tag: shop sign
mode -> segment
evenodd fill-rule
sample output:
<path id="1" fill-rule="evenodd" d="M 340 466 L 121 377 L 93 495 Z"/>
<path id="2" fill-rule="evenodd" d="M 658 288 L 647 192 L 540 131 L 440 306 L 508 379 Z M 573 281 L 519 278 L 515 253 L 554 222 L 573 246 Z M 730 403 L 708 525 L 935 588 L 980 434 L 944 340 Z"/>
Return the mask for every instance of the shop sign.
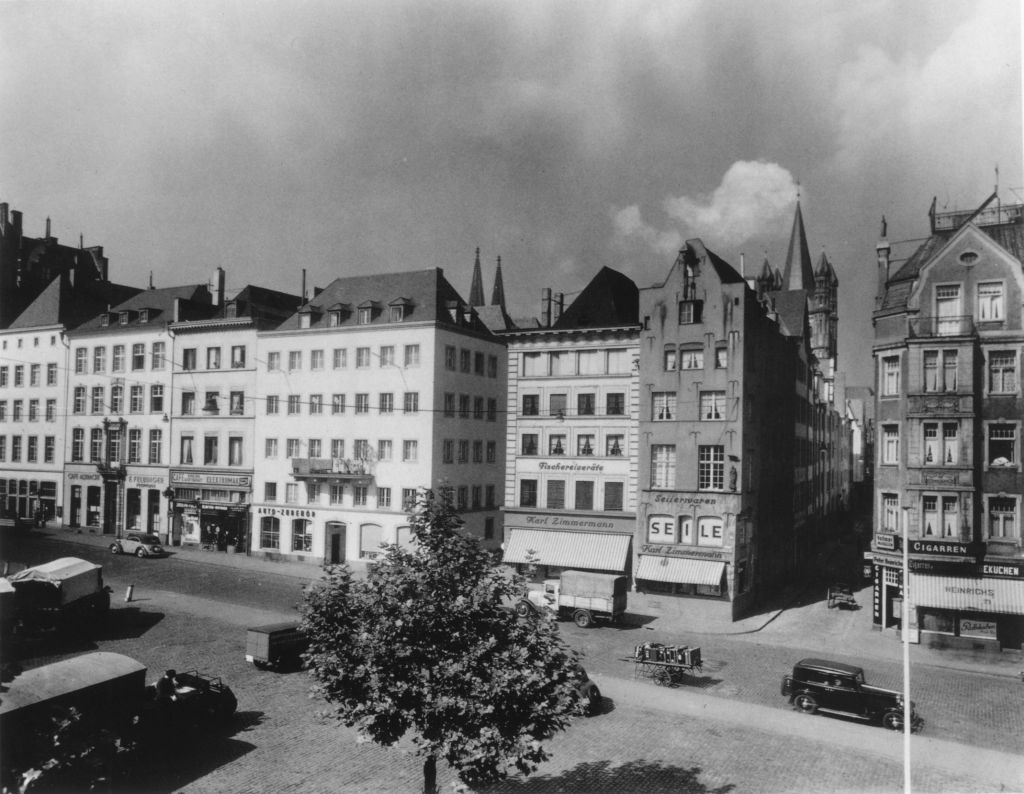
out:
<path id="1" fill-rule="evenodd" d="M 708 507 L 717 508 L 720 504 L 720 499 L 717 495 L 705 494 L 683 493 L 675 493 L 655 492 L 653 500 L 655 504 L 670 504 L 682 507 Z"/>
<path id="2" fill-rule="evenodd" d="M 209 474 L 194 472 L 175 471 L 171 473 L 171 482 L 179 484 L 192 484 L 225 486 L 241 488 L 249 488 L 251 484 L 251 475 L 235 475 Z"/>
<path id="3" fill-rule="evenodd" d="M 591 472 L 600 473 L 604 471 L 604 465 L 599 463 L 592 463 L 588 464 L 578 463 L 569 463 L 545 461 L 540 461 L 538 466 L 541 471 L 568 472 Z"/>
<path id="4" fill-rule="evenodd" d="M 997 623 L 993 621 L 989 621 L 961 618 L 960 621 L 960 636 L 965 637 L 973 637 L 987 639 L 995 639 L 997 636 Z"/>
<path id="5" fill-rule="evenodd" d="M 908 563 L 908 569 L 916 573 L 926 573 L 943 574 L 953 576 L 969 576 L 975 574 L 975 569 L 969 560 L 958 561 L 954 560 L 941 561 L 910 559 Z"/>
<path id="6" fill-rule="evenodd" d="M 205 511 L 247 512 L 248 508 L 248 504 L 228 503 L 216 503 L 204 501 L 200 503 L 201 509 Z"/>
<path id="7" fill-rule="evenodd" d="M 308 509 L 276 508 L 275 507 L 259 507 L 256 512 L 261 515 L 279 516 L 286 517 L 313 518 L 316 516 L 316 511 Z"/>
<path id="8" fill-rule="evenodd" d="M 919 554 L 926 554 L 946 556 L 956 556 L 965 557 L 972 556 L 969 552 L 967 544 L 963 543 L 948 541 L 940 541 L 910 540 L 910 553 Z"/>
<path id="9" fill-rule="evenodd" d="M 981 565 L 982 571 L 982 575 L 1004 578 L 1024 578 L 1024 565 L 1013 563 L 985 563 Z"/>
<path id="10" fill-rule="evenodd" d="M 159 486 L 166 487 L 167 483 L 167 478 L 162 475 L 128 475 L 126 478 L 126 483 L 131 486 Z"/>
<path id="11" fill-rule="evenodd" d="M 875 546 L 878 550 L 887 551 L 893 551 L 897 549 L 896 535 L 891 533 L 879 533 L 875 535 Z"/>
<path id="12" fill-rule="evenodd" d="M 634 525 L 632 519 L 618 522 L 608 519 L 601 519 L 554 515 L 540 515 L 526 514 L 517 519 L 523 521 L 527 527 L 538 527 L 568 529 L 597 530 L 626 530 L 632 532 Z"/>
<path id="13" fill-rule="evenodd" d="M 704 550 L 688 546 L 668 546 L 657 544 L 641 544 L 640 553 L 644 554 L 671 557 L 704 559 L 705 560 L 726 560 L 727 558 L 723 551 Z"/>
<path id="14" fill-rule="evenodd" d="M 101 478 L 98 473 L 72 472 L 67 473 L 67 479 L 69 482 L 80 481 L 99 481 Z"/>

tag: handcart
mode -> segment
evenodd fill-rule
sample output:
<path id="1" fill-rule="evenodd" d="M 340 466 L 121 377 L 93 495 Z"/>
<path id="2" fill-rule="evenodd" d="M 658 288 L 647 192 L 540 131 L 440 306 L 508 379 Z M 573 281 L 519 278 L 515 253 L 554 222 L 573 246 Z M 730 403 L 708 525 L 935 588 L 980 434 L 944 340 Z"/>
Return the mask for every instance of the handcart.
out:
<path id="1" fill-rule="evenodd" d="M 828 587 L 827 596 L 827 604 L 828 608 L 857 609 L 857 603 L 850 586 L 845 583 L 834 583 Z"/>
<path id="2" fill-rule="evenodd" d="M 634 678 L 651 678 L 657 685 L 674 686 L 683 682 L 687 674 L 694 677 L 695 671 L 702 672 L 701 648 L 686 646 L 668 646 L 658 643 L 643 643 L 635 646 L 632 660 L 634 664 Z"/>

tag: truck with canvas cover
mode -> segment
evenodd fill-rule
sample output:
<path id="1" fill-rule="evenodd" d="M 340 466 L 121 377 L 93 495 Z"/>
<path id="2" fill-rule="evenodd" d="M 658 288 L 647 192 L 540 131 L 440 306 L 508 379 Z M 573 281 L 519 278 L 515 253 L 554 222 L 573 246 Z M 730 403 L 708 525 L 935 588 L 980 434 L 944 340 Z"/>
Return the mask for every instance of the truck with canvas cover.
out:
<path id="1" fill-rule="evenodd" d="M 542 590 L 530 590 L 525 598 L 519 601 L 516 608 L 518 614 L 524 616 L 546 610 L 554 613 L 561 619 L 571 619 L 582 628 L 593 626 L 599 620 L 614 622 L 625 612 L 627 601 L 627 578 L 623 575 L 573 570 L 562 571 L 560 578 L 545 580 Z"/>
<path id="2" fill-rule="evenodd" d="M 308 641 L 301 629 L 298 621 L 288 621 L 249 628 L 246 635 L 246 661 L 259 668 L 271 668 L 275 669 L 296 668 L 301 665 L 301 655 L 308 646 Z"/>
<path id="3" fill-rule="evenodd" d="M 40 626 L 54 626 L 60 623 L 70 624 L 104 616 L 110 608 L 110 588 L 104 585 L 101 566 L 78 558 L 66 557 L 20 571 L 7 577 L 15 592 L 15 607 L 19 620 L 26 624 Z"/>

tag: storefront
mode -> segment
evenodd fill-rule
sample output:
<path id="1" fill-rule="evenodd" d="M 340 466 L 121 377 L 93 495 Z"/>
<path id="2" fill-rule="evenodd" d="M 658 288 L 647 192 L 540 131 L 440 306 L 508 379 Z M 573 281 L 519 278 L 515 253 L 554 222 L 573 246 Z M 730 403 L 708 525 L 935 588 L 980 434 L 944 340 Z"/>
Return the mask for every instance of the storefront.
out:
<path id="1" fill-rule="evenodd" d="M 589 570 L 632 576 L 630 547 L 635 527 L 634 519 L 599 515 L 505 511 L 505 541 L 502 545 L 504 563 L 513 565 L 521 572 L 533 571 L 536 579 L 557 577 L 564 569 Z"/>
<path id="2" fill-rule="evenodd" d="M 19 473 L 7 471 L 8 479 L 0 479 L 0 507 L 5 515 L 29 521 L 39 526 L 58 515 L 57 498 L 57 476 L 41 472 L 31 472 Z"/>
<path id="3" fill-rule="evenodd" d="M 65 476 L 65 491 L 66 521 L 70 527 L 86 527 L 102 531 L 105 505 L 104 498 L 107 493 L 103 479 L 95 464 L 83 465 L 68 464 Z"/>
<path id="4" fill-rule="evenodd" d="M 175 470 L 170 471 L 171 541 L 174 545 L 183 544 L 196 545 L 213 550 L 243 551 L 249 547 L 249 509 L 252 481 L 251 475 L 226 474 L 191 470 Z"/>
<path id="5" fill-rule="evenodd" d="M 165 470 L 155 473 L 150 470 L 133 471 L 133 467 L 129 467 L 125 482 L 125 529 L 161 534 L 166 532 L 167 520 L 161 510 L 161 494 L 168 488 L 168 476 Z"/>

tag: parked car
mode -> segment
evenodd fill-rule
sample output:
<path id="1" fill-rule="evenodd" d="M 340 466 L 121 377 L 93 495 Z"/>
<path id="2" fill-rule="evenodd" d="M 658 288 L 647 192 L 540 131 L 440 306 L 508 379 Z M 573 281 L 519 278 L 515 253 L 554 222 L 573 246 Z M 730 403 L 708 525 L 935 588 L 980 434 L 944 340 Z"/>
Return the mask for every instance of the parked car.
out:
<path id="1" fill-rule="evenodd" d="M 792 674 L 783 677 L 781 691 L 798 710 L 810 714 L 823 710 L 876 722 L 890 729 L 902 730 L 904 725 L 904 701 L 901 693 L 866 684 L 863 668 L 837 662 L 807 657 L 794 665 Z M 911 729 L 916 732 L 924 727 L 924 720 L 918 716 L 911 702 Z"/>
<path id="2" fill-rule="evenodd" d="M 110 544 L 109 548 L 112 554 L 133 554 L 138 557 L 165 556 L 166 552 L 161 545 L 157 536 L 152 534 L 136 532 L 129 532 L 123 537 Z"/>

